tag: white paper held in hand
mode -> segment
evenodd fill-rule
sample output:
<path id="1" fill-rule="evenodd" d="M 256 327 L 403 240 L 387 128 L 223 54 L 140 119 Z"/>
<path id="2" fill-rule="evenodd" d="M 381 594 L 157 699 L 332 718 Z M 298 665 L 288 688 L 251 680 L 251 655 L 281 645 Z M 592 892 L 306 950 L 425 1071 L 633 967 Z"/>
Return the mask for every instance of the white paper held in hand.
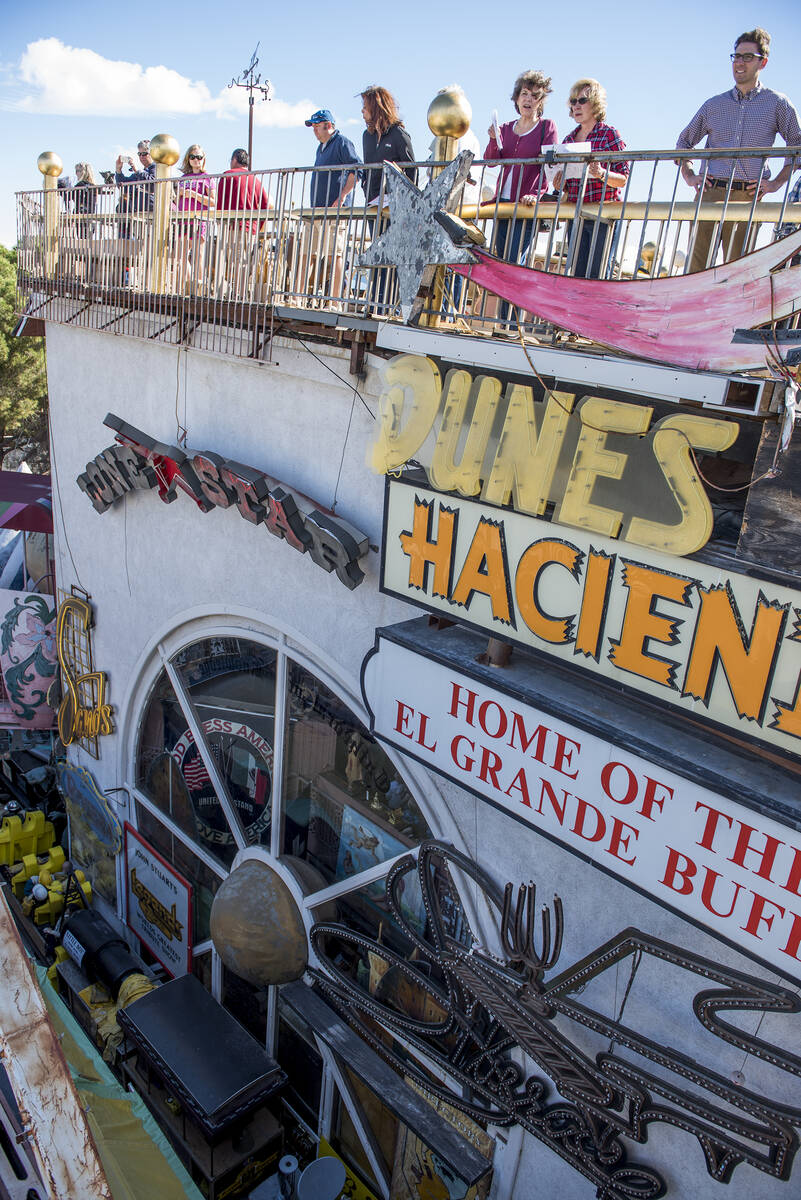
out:
<path id="1" fill-rule="evenodd" d="M 557 143 L 552 148 L 554 153 L 561 154 L 568 154 L 584 155 L 592 153 L 592 144 L 588 142 Z M 586 164 L 582 162 L 555 164 L 555 173 L 559 170 L 563 171 L 562 184 L 569 179 L 575 179 L 580 180 L 583 176 Z"/>
<path id="2" fill-rule="evenodd" d="M 498 149 L 502 150 L 503 146 L 500 128 L 498 112 L 497 110 L 493 110 L 491 119 L 494 136 Z"/>

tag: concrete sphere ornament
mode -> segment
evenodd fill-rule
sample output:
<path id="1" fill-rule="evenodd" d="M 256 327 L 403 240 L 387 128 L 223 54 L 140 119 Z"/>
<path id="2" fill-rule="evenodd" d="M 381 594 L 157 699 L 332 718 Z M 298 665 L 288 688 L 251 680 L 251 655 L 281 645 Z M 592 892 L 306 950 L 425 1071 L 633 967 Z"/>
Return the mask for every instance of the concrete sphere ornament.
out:
<path id="1" fill-rule="evenodd" d="M 436 95 L 429 106 L 427 117 L 429 127 L 434 136 L 459 139 L 469 129 L 472 118 L 472 109 L 463 90 L 456 85 L 445 89 Z"/>
<path id="2" fill-rule="evenodd" d="M 301 978 L 308 961 L 307 937 L 300 911 L 288 887 L 274 869 L 265 862 L 250 859 L 238 866 L 221 885 L 214 898 L 210 920 L 211 938 L 217 951 L 228 969 L 256 986 L 285 983 Z"/>
<path id="3" fill-rule="evenodd" d="M 150 140 L 150 154 L 153 160 L 157 163 L 168 166 L 174 165 L 180 157 L 180 149 L 179 144 L 175 138 L 168 134 L 157 134 Z"/>
<path id="4" fill-rule="evenodd" d="M 52 151 L 47 151 L 40 154 L 37 160 L 37 165 L 42 175 L 52 177 L 57 177 L 61 175 L 63 168 L 63 164 L 59 155 Z"/>

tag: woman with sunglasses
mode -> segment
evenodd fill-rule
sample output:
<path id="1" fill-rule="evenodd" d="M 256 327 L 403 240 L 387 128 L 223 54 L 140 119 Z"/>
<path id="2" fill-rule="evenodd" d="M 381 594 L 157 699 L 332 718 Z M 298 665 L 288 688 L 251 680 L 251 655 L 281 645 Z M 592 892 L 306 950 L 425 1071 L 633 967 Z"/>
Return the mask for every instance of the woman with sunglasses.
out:
<path id="1" fill-rule="evenodd" d="M 203 248 L 207 233 L 207 220 L 199 218 L 197 214 L 201 212 L 205 215 L 214 202 L 215 192 L 214 181 L 206 174 L 205 161 L 205 152 L 199 144 L 193 144 L 188 147 L 180 167 L 183 176 L 177 184 L 176 208 L 179 215 L 176 221 L 178 241 L 178 266 L 179 280 L 182 287 L 188 284 L 192 268 L 196 269 L 202 260 Z"/>
<path id="2" fill-rule="evenodd" d="M 361 180 L 368 207 L 384 202 L 383 162 L 396 163 L 413 182 L 417 182 L 417 169 L 406 165 L 415 161 L 411 139 L 401 119 L 395 97 L 383 86 L 370 86 L 360 93 L 362 101 L 362 114 L 365 124 L 363 136 L 363 161 L 366 168 L 372 164 L 378 164 L 361 172 Z M 379 268 L 371 271 L 368 308 L 376 307 L 380 316 L 388 312 L 389 279 L 387 269 Z M 368 216 L 367 223 L 371 238 L 387 228 L 388 222 L 379 216 Z"/>
<path id="3" fill-rule="evenodd" d="M 544 146 L 555 144 L 558 140 L 557 128 L 553 120 L 542 117 L 545 100 L 552 90 L 550 77 L 539 71 L 528 70 L 520 74 L 515 82 L 511 98 L 518 115 L 517 119 L 503 124 L 499 130 L 494 123 L 489 130 L 489 141 L 484 153 L 484 160 L 500 160 L 503 164 L 496 190 L 495 202 L 531 206 L 536 205 L 539 195 L 546 190 L 545 176 L 539 164 L 520 164 L 519 160 L 534 159 L 541 156 Z M 495 220 L 494 251 L 500 257 L 515 264 L 526 254 L 534 233 L 534 221 L 515 216 L 511 219 L 503 218 Z M 500 320 L 507 322 L 510 306 L 504 301 L 499 310 Z"/>
<path id="4" fill-rule="evenodd" d="M 593 152 L 625 150 L 625 145 L 617 129 L 605 123 L 607 96 L 605 88 L 595 79 L 585 78 L 576 82 L 570 90 L 568 109 L 577 126 L 564 139 L 565 143 L 589 142 Z M 610 220 L 582 218 L 573 259 L 575 277 L 600 278 L 615 222 Z M 625 185 L 630 169 L 628 162 L 617 160 L 612 162 L 590 161 L 582 175 L 585 182 L 583 197 L 585 203 L 594 204 L 620 200 L 620 189 Z M 581 179 L 570 177 L 565 182 L 564 199 L 571 203 L 578 203 Z M 557 191 L 561 188 L 564 172 L 559 170 L 553 179 Z M 566 235 L 571 239 L 573 222 L 567 221 Z"/>

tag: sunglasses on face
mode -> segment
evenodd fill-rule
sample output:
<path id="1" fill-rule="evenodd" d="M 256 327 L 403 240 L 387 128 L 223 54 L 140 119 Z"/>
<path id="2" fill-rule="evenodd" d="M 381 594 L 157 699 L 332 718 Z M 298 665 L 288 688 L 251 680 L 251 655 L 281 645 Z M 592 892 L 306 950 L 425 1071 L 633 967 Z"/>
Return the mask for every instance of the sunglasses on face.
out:
<path id="1" fill-rule="evenodd" d="M 583 105 L 589 101 L 589 97 L 579 97 L 577 98 L 572 98 L 569 102 L 570 106 Z"/>
<path id="2" fill-rule="evenodd" d="M 204 156 L 202 155 L 194 154 L 189 156 L 189 161 L 204 161 Z"/>
<path id="3" fill-rule="evenodd" d="M 741 62 L 747 64 L 751 63 L 755 59 L 760 59 L 764 56 L 750 52 L 746 53 L 733 53 L 729 55 L 732 62 Z"/>

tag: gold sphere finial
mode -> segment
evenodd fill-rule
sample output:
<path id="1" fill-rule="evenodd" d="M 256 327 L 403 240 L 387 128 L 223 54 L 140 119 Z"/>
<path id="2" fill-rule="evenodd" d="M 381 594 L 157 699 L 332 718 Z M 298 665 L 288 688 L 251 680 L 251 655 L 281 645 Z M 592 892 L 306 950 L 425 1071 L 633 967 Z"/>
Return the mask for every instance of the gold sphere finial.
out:
<path id="1" fill-rule="evenodd" d="M 432 101 L 428 110 L 427 117 L 429 128 L 435 136 L 442 137 L 460 138 L 469 129 L 472 118 L 472 108 L 462 88 L 457 85 L 453 85 L 439 92 Z"/>
<path id="2" fill-rule="evenodd" d="M 40 154 L 37 160 L 37 167 L 44 176 L 57 177 L 61 175 L 63 168 L 63 164 L 59 155 L 53 151 L 47 151 Z"/>
<path id="3" fill-rule="evenodd" d="M 180 156 L 180 149 L 179 144 L 175 138 L 168 134 L 157 134 L 150 140 L 150 155 L 156 163 L 171 166 L 177 162 Z"/>

